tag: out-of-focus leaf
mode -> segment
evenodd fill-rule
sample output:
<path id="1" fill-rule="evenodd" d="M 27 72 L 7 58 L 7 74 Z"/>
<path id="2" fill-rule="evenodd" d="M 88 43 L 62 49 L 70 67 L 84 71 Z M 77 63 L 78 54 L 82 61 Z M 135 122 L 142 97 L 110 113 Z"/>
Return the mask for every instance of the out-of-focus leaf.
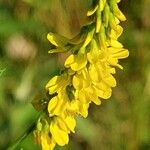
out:
<path id="1" fill-rule="evenodd" d="M 85 118 L 79 118 L 78 116 L 77 121 L 77 132 L 88 142 L 92 142 L 95 137 L 96 133 L 96 128 L 95 128 L 93 123 L 89 118 L 83 119 Z"/>
<path id="2" fill-rule="evenodd" d="M 1 76 L 6 69 L 0 69 L 0 76 Z"/>

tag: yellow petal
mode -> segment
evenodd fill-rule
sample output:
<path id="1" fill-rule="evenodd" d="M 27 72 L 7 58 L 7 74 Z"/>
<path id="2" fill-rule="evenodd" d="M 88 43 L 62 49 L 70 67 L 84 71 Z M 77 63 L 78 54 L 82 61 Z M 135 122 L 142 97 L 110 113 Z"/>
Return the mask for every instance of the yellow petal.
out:
<path id="1" fill-rule="evenodd" d="M 56 76 L 54 77 L 47 83 L 46 88 L 48 91 L 48 88 L 55 85 L 60 82 L 61 78 L 60 76 Z"/>
<path id="2" fill-rule="evenodd" d="M 75 100 L 72 100 L 69 104 L 68 102 L 67 112 L 69 112 L 69 114 L 73 115 L 77 113 L 78 111 L 78 103 L 76 99 L 77 99 L 77 96 L 75 96 Z"/>
<path id="3" fill-rule="evenodd" d="M 107 62 L 108 61 L 110 65 L 112 65 L 116 66 L 118 64 L 118 60 L 115 58 L 109 57 L 111 58 L 108 58 Z"/>
<path id="4" fill-rule="evenodd" d="M 50 32 L 47 36 L 47 38 L 50 42 L 52 44 L 56 46 L 57 47 L 62 47 L 66 45 L 69 41 L 70 40 L 58 34 Z"/>
<path id="5" fill-rule="evenodd" d="M 46 90 L 50 91 L 49 92 L 49 94 L 53 94 L 58 91 L 58 89 L 62 88 L 61 87 L 60 84 L 62 81 L 62 77 L 60 76 L 56 76 L 54 77 L 48 82 L 46 86 Z"/>
<path id="6" fill-rule="evenodd" d="M 50 115 L 50 116 L 54 115 L 54 112 L 59 102 L 59 100 L 57 96 L 54 97 L 49 101 L 48 106 L 48 111 Z"/>
<path id="7" fill-rule="evenodd" d="M 101 103 L 100 99 L 99 99 L 97 94 L 94 88 L 92 87 L 87 88 L 85 89 L 86 93 L 87 100 L 88 98 L 90 102 L 91 101 L 95 103 L 96 105 L 100 105 Z"/>
<path id="8" fill-rule="evenodd" d="M 87 12 L 87 16 L 90 16 L 94 14 L 98 8 L 98 5 L 95 6 L 95 7 Z"/>
<path id="9" fill-rule="evenodd" d="M 66 59 L 65 63 L 65 67 L 68 67 L 66 68 L 70 67 L 71 64 L 74 63 L 75 59 L 75 55 L 71 54 L 73 55 L 71 55 Z"/>
<path id="10" fill-rule="evenodd" d="M 123 30 L 123 28 L 119 25 L 117 25 L 116 29 L 117 27 L 117 32 L 116 30 L 117 34 L 117 38 L 122 34 Z"/>
<path id="11" fill-rule="evenodd" d="M 100 105 L 101 103 L 100 99 L 97 97 L 91 100 L 97 105 Z"/>
<path id="12" fill-rule="evenodd" d="M 118 37 L 122 34 L 123 30 L 123 28 L 119 25 L 117 25 L 116 28 L 116 30 L 112 29 L 110 35 L 111 38 L 115 40 L 117 40 Z"/>
<path id="13" fill-rule="evenodd" d="M 88 87 L 90 84 L 90 79 L 87 69 L 83 69 L 75 75 L 73 76 L 73 80 L 72 80 L 74 88 L 78 90 L 80 90 L 80 89 Z"/>
<path id="14" fill-rule="evenodd" d="M 106 50 L 107 46 L 106 42 L 107 40 L 106 35 L 106 31 L 104 30 L 106 30 L 103 24 L 102 23 L 100 30 L 99 36 L 98 39 L 99 37 L 100 46 L 101 50 Z"/>
<path id="15" fill-rule="evenodd" d="M 65 96 L 61 97 L 60 95 L 60 97 L 56 96 L 54 97 L 50 100 L 50 101 L 48 105 L 48 111 L 50 116 L 54 116 L 54 115 L 58 116 L 59 115 L 63 112 L 64 112 L 65 108 L 66 110 L 67 104 L 67 98 Z"/>
<path id="16" fill-rule="evenodd" d="M 106 3 L 106 0 L 101 0 L 99 6 L 100 4 L 100 11 L 103 11 Z"/>
<path id="17" fill-rule="evenodd" d="M 104 22 L 104 26 L 107 27 L 108 27 L 109 19 L 110 9 L 107 3 L 106 4 L 104 8 L 103 18 Z"/>
<path id="18" fill-rule="evenodd" d="M 98 89 L 96 89 L 96 91 L 99 97 L 105 99 L 109 99 L 110 98 L 112 93 L 111 89 L 109 89 L 105 91 Z"/>
<path id="19" fill-rule="evenodd" d="M 109 24 L 113 30 L 117 31 L 117 25 L 119 24 L 119 20 L 115 17 L 111 11 L 110 10 L 109 17 Z"/>
<path id="20" fill-rule="evenodd" d="M 78 71 L 85 67 L 87 63 L 87 59 L 85 55 L 77 55 L 75 59 L 75 62 L 71 65 L 71 69 L 75 71 Z"/>
<path id="21" fill-rule="evenodd" d="M 56 123 L 55 125 L 55 121 L 52 121 L 51 125 L 50 126 L 50 133 L 51 133 L 53 138 L 56 142 L 58 145 L 63 146 L 67 144 L 68 144 L 69 140 L 68 133 L 67 133 L 59 128 L 57 125 Z"/>
<path id="22" fill-rule="evenodd" d="M 49 54 L 58 53 L 66 52 L 67 50 L 63 48 L 57 48 L 53 49 L 50 49 L 48 52 Z"/>
<path id="23" fill-rule="evenodd" d="M 115 78 L 111 75 L 108 76 L 108 77 L 104 79 L 104 82 L 108 84 L 109 86 L 114 87 L 116 86 L 116 82 Z"/>
<path id="24" fill-rule="evenodd" d="M 116 69 L 109 66 L 108 68 L 109 72 L 109 73 L 114 74 L 116 73 Z"/>
<path id="25" fill-rule="evenodd" d="M 129 56 L 129 51 L 124 49 L 125 50 L 120 50 L 119 52 L 112 55 L 113 58 L 122 59 L 123 59 Z"/>
<path id="26" fill-rule="evenodd" d="M 74 88 L 80 90 L 78 89 L 82 89 L 82 84 L 80 78 L 76 75 L 74 75 L 73 78 L 72 82 L 74 87 Z"/>
<path id="27" fill-rule="evenodd" d="M 67 126 L 70 131 L 74 132 L 74 129 L 76 125 L 76 120 L 71 116 L 67 116 L 64 120 Z"/>
<path id="28" fill-rule="evenodd" d="M 111 46 L 115 48 L 122 48 L 123 46 L 121 43 L 116 40 L 111 39 L 110 43 L 110 47 Z"/>
<path id="29" fill-rule="evenodd" d="M 111 97 L 112 91 L 110 87 L 105 83 L 103 82 L 101 82 L 95 85 L 95 89 L 97 93 L 97 94 L 100 98 L 107 99 Z"/>
<path id="30" fill-rule="evenodd" d="M 56 76 L 51 79 L 46 86 L 46 90 L 50 91 L 49 92 L 49 94 L 51 94 L 58 93 L 60 90 L 65 89 L 65 88 L 68 84 L 69 83 L 69 79 L 67 75 L 65 74 L 60 75 L 62 76 Z"/>
<path id="31" fill-rule="evenodd" d="M 85 118 L 88 116 L 88 112 L 89 104 L 84 104 L 80 103 L 79 106 L 79 114 Z"/>
<path id="32" fill-rule="evenodd" d="M 105 92 L 104 90 L 103 97 L 101 98 L 108 99 L 111 97 L 112 93 L 112 89 L 110 88 L 108 88 Z"/>
<path id="33" fill-rule="evenodd" d="M 51 33 L 47 35 L 47 38 L 53 45 L 58 46 L 58 45 L 54 37 L 54 36 L 51 35 Z"/>
<path id="34" fill-rule="evenodd" d="M 65 119 L 61 117 L 57 117 L 55 120 L 55 122 L 57 122 L 58 127 L 63 130 L 67 133 L 70 133 L 70 129 L 69 131 L 68 128 L 65 122 Z"/>
<path id="35" fill-rule="evenodd" d="M 83 103 L 88 103 L 89 101 L 89 99 L 87 99 L 86 94 L 84 90 L 85 89 L 83 89 L 79 91 L 79 97 L 78 97 L 80 102 Z"/>
<path id="36" fill-rule="evenodd" d="M 119 25 L 120 21 L 117 17 L 114 17 L 116 25 L 116 32 L 117 30 L 117 26 Z"/>
<path id="37" fill-rule="evenodd" d="M 74 71 L 78 71 L 85 67 L 87 63 L 87 59 L 86 55 L 82 54 L 78 54 L 76 55 L 70 55 L 67 59 L 65 63 L 65 67 L 67 68 L 72 67 L 70 68 Z"/>
<path id="38" fill-rule="evenodd" d="M 47 135 L 43 134 L 41 137 L 41 141 L 42 149 L 45 150 L 53 150 L 56 144 L 54 140 L 49 137 L 49 135 Z"/>
<path id="39" fill-rule="evenodd" d="M 96 67 L 93 63 L 93 65 L 90 65 L 89 70 L 89 74 L 93 82 L 98 82 L 99 81 L 99 77 L 100 77 Z"/>
<path id="40" fill-rule="evenodd" d="M 119 7 L 118 9 L 115 13 L 116 16 L 119 20 L 124 21 L 126 20 L 126 18 L 124 14 L 119 10 Z"/>
<path id="41" fill-rule="evenodd" d="M 90 63 L 94 63 L 98 60 L 100 53 L 101 55 L 101 50 L 100 52 L 98 44 L 94 39 L 91 41 L 90 49 L 91 49 L 89 53 L 87 53 L 87 58 Z"/>
<path id="42" fill-rule="evenodd" d="M 99 32 L 101 28 L 102 22 L 101 16 L 102 18 L 102 13 L 100 9 L 100 7 L 99 7 L 96 13 L 96 33 L 100 33 Z"/>

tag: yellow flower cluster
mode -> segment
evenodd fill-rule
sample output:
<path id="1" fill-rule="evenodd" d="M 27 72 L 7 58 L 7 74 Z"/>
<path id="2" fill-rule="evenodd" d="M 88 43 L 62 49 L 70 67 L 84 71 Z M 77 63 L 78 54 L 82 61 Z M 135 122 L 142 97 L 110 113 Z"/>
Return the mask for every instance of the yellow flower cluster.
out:
<path id="1" fill-rule="evenodd" d="M 74 38 L 70 40 L 62 36 L 53 33 L 49 33 L 47 37 L 50 42 L 55 46 L 55 49 L 50 50 L 49 53 L 64 52 L 69 51 L 72 53 L 66 60 L 64 66 L 65 68 L 61 74 L 52 78 L 46 85 L 46 90 L 52 98 L 49 100 L 48 107 L 47 116 L 40 118 L 37 124 L 37 128 L 34 132 L 37 142 L 41 144 L 43 150 L 53 150 L 56 144 L 63 146 L 68 144 L 69 138 L 69 134 L 74 131 L 76 124 L 75 116 L 79 115 L 87 118 L 89 105 L 93 102 L 97 105 L 100 105 L 102 99 L 107 99 L 111 96 L 112 92 L 112 87 L 116 87 L 116 81 L 113 75 L 116 71 L 115 67 L 123 68 L 119 63 L 118 65 L 118 60 L 128 57 L 129 53 L 128 50 L 124 49 L 122 44 L 118 41 L 118 37 L 122 34 L 123 28 L 119 25 L 120 21 L 124 21 L 126 18 L 119 9 L 117 3 L 121 0 L 99 0 L 95 5 L 87 14 L 91 20 L 90 23 L 82 28 L 80 34 Z"/>

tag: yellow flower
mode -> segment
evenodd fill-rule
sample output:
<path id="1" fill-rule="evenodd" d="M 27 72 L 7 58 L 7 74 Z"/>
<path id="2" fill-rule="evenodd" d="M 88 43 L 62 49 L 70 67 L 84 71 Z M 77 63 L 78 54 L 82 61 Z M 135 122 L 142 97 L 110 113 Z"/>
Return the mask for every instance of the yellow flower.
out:
<path id="1" fill-rule="evenodd" d="M 69 101 L 67 96 L 65 92 L 66 91 L 62 91 L 62 93 L 60 93 L 56 96 L 51 99 L 48 104 L 48 111 L 50 116 L 54 116 L 55 114 L 57 116 L 62 114 L 66 109 L 67 103 Z"/>
<path id="2" fill-rule="evenodd" d="M 89 103 L 83 104 L 85 103 L 80 103 L 78 104 L 79 110 L 79 112 L 78 113 L 85 118 L 89 115 L 88 114 Z"/>
<path id="3" fill-rule="evenodd" d="M 116 71 L 112 68 L 111 68 L 108 66 L 107 65 L 104 61 L 104 63 L 100 61 L 96 63 L 89 66 L 89 72 L 91 79 L 93 83 L 98 83 L 102 81 L 109 85 L 111 87 L 115 87 L 116 85 L 116 81 L 115 79 L 111 74 L 114 72 Z"/>
<path id="4" fill-rule="evenodd" d="M 74 115 L 75 116 L 79 111 L 79 104 L 78 100 L 73 100 L 69 102 L 67 108 L 66 109 L 66 113 L 71 114 L 69 115 Z"/>
<path id="5" fill-rule="evenodd" d="M 53 150 L 56 144 L 56 143 L 49 135 L 49 133 L 40 132 L 36 130 L 35 129 L 34 134 L 35 138 L 37 143 L 40 144 L 41 144 L 43 150 Z"/>
<path id="6" fill-rule="evenodd" d="M 58 145 L 63 146 L 67 144 L 68 144 L 69 140 L 68 133 L 61 129 L 57 124 L 57 122 L 56 124 L 53 120 L 52 123 L 50 125 L 50 132 L 52 135 L 52 136 Z"/>
<path id="7" fill-rule="evenodd" d="M 88 73 L 87 68 L 84 68 L 80 71 L 76 72 L 76 73 L 73 77 L 72 83 L 75 89 L 77 90 L 88 87 L 90 84 L 90 78 Z"/>
<path id="8" fill-rule="evenodd" d="M 97 93 L 93 87 L 87 87 L 89 88 L 85 88 L 79 91 L 78 92 L 78 98 L 80 102 L 81 103 L 85 103 L 85 104 L 93 102 L 97 105 L 100 105 L 101 103 L 100 99 L 98 98 L 98 94 Z"/>
<path id="9" fill-rule="evenodd" d="M 109 85 L 108 86 L 105 82 L 101 81 L 100 83 L 95 83 L 94 86 L 95 91 L 96 90 L 98 97 L 105 99 L 107 99 L 111 97 L 112 91 Z"/>
<path id="10" fill-rule="evenodd" d="M 74 132 L 74 129 L 76 125 L 76 123 L 75 119 L 71 116 L 62 116 L 58 117 L 54 117 L 50 125 L 50 132 L 52 135 L 52 136 L 58 145 L 63 146 L 67 144 L 68 144 L 69 138 L 68 133 L 69 135 L 70 131 Z"/>
<path id="11" fill-rule="evenodd" d="M 41 118 L 43 119 L 39 119 L 37 124 L 37 128 L 34 132 L 34 136 L 37 143 L 40 144 L 41 144 L 43 150 L 53 150 L 56 144 L 56 143 L 52 137 L 50 137 L 49 126 L 48 121 L 47 123 L 46 118 Z"/>
<path id="12" fill-rule="evenodd" d="M 86 68 L 82 69 L 83 70 L 77 72 L 73 77 L 73 78 L 72 82 L 74 87 L 76 90 L 75 95 L 75 99 L 76 99 L 83 103 L 87 103 L 86 104 L 91 102 L 92 100 L 95 104 L 99 105 L 100 104 L 100 100 L 99 100 L 97 95 L 94 89 L 91 85 L 92 84 L 89 73 L 88 72 L 87 68 Z"/>
<path id="13" fill-rule="evenodd" d="M 46 90 L 49 91 L 49 94 L 59 93 L 59 91 L 64 90 L 69 83 L 69 79 L 67 74 L 63 74 L 60 76 L 56 76 L 51 79 L 47 84 L 46 86 Z"/>
<path id="14" fill-rule="evenodd" d="M 67 68 L 72 67 L 70 68 L 74 71 L 78 71 L 85 67 L 87 63 L 87 59 L 86 55 L 82 54 L 73 55 L 73 54 L 69 56 L 65 62 L 65 67 Z"/>
<path id="15" fill-rule="evenodd" d="M 128 50 L 127 50 L 123 48 L 118 48 L 110 47 L 108 48 L 107 61 L 108 63 L 113 66 L 116 66 L 122 69 L 123 67 L 122 66 L 118 64 L 118 59 L 123 59 L 129 56 L 129 54 Z"/>
<path id="16" fill-rule="evenodd" d="M 123 30 L 123 28 L 119 25 L 117 25 L 116 28 L 116 30 L 112 29 L 109 36 L 110 36 L 111 39 L 117 40 L 120 35 L 122 34 Z"/>
<path id="17" fill-rule="evenodd" d="M 75 93 L 75 97 L 76 99 L 71 101 L 71 102 L 68 103 L 68 107 L 66 109 L 66 113 L 70 115 L 75 115 L 73 116 L 77 115 L 80 115 L 84 117 L 85 119 L 88 115 L 88 113 L 89 103 L 85 102 L 87 103 L 84 103 L 78 99 L 78 95 L 79 94 Z"/>
<path id="18" fill-rule="evenodd" d="M 91 64 L 96 63 L 101 56 L 102 55 L 102 51 L 100 49 L 99 45 L 95 39 L 92 39 L 90 47 L 90 50 L 87 54 L 87 58 L 88 60 Z"/>
<path id="19" fill-rule="evenodd" d="M 41 137 L 41 141 L 42 149 L 45 150 L 53 150 L 56 144 L 56 142 L 51 138 L 50 138 L 48 134 L 42 134 Z"/>
<path id="20" fill-rule="evenodd" d="M 119 63 L 119 59 L 123 59 L 128 57 L 129 53 L 118 40 L 119 36 L 123 33 L 123 28 L 118 24 L 126 19 L 125 17 L 118 7 L 119 0 L 98 0 L 90 11 L 88 11 L 87 16 L 91 16 L 91 22 L 82 28 L 80 33 L 76 37 L 71 40 L 67 38 L 57 34 L 49 33 L 47 37 L 50 42 L 54 47 L 54 49 L 50 50 L 49 53 L 63 52 L 70 51 L 71 55 L 66 59 L 64 66 L 64 70 L 62 74 L 54 77 L 48 82 L 46 86 L 46 90 L 49 94 L 51 98 L 49 101 L 46 112 L 46 116 L 43 120 L 38 121 L 37 128 L 34 132 L 35 137 L 37 142 L 41 144 L 43 150 L 53 150 L 56 144 L 63 146 L 69 143 L 69 134 L 74 131 L 76 124 L 75 118 L 79 115 L 85 118 L 88 116 L 88 110 L 92 102 L 96 104 L 96 105 L 100 105 L 102 99 L 108 99 L 112 94 L 112 88 L 116 86 L 116 80 L 113 75 L 116 73 L 116 67 L 123 68 Z"/>

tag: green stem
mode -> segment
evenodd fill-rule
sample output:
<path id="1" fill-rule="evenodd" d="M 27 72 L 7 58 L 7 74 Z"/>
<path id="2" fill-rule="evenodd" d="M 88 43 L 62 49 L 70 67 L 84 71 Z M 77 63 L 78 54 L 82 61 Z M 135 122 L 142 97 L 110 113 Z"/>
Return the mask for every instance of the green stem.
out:
<path id="1" fill-rule="evenodd" d="M 27 136 L 34 130 L 36 126 L 36 122 L 34 122 L 25 132 L 25 133 L 20 136 L 13 144 L 9 146 L 7 150 L 15 150 L 15 149 Z"/>
<path id="2" fill-rule="evenodd" d="M 37 119 L 29 126 L 29 127 L 18 139 L 7 148 L 7 150 L 15 150 L 20 143 L 36 128 Z M 37 118 L 39 118 L 39 116 L 42 114 L 40 113 Z"/>

